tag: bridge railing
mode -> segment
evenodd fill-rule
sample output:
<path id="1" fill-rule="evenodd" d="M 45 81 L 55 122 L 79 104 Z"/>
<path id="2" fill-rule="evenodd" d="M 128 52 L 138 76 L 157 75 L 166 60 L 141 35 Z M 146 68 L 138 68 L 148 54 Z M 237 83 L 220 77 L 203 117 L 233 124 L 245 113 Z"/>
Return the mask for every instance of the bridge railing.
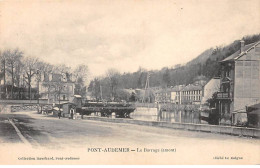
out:
<path id="1" fill-rule="evenodd" d="M 26 111 L 36 111 L 38 109 L 38 105 L 32 104 L 30 105 L 12 105 L 11 108 L 11 112 Z"/>

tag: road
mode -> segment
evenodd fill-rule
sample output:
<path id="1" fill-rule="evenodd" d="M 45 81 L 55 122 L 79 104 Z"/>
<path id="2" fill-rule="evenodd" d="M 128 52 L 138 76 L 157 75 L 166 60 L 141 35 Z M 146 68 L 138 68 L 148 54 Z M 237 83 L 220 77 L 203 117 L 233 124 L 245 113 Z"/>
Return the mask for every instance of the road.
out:
<path id="1" fill-rule="evenodd" d="M 13 113 L 0 114 L 0 162 L 1 160 L 1 155 L 10 159 L 3 161 L 21 164 L 25 163 L 29 160 L 19 160 L 18 157 L 25 156 L 51 156 L 63 156 L 64 154 L 79 157 L 81 160 L 73 163 L 104 164 L 111 163 L 118 164 L 122 163 L 157 164 L 169 164 L 200 163 L 204 164 L 211 163 L 221 164 L 240 163 L 250 163 L 259 164 L 260 149 L 259 145 L 260 140 L 251 138 L 199 132 L 153 127 L 119 123 L 113 123 L 85 120 L 72 120 L 65 118 L 60 119 L 50 116 L 39 114 L 35 112 L 17 112 Z M 129 148 L 130 152 L 126 153 L 116 152 L 106 153 L 106 148 Z M 233 160 L 221 159 L 221 157 L 232 157 L 230 156 L 241 158 Z M 55 164 L 63 164 L 67 161 L 57 161 L 55 158 Z M 173 150 L 169 152 L 160 152 L 164 149 Z M 102 152 L 94 150 L 101 147 Z M 47 160 L 40 163 L 49 163 Z M 138 152 L 138 149 L 143 150 Z M 86 157 L 91 159 L 85 159 Z"/>

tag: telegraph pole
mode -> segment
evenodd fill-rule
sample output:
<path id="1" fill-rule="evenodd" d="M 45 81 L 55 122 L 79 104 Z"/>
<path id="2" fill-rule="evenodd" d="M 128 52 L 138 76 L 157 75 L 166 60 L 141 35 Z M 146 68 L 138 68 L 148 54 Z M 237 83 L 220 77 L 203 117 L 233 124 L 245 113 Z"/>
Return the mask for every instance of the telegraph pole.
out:
<path id="1" fill-rule="evenodd" d="M 145 89 L 145 91 L 142 101 L 143 104 L 146 94 L 146 91 L 148 91 L 148 96 L 150 100 L 149 93 L 149 83 L 150 73 L 148 72 L 146 80 Z"/>

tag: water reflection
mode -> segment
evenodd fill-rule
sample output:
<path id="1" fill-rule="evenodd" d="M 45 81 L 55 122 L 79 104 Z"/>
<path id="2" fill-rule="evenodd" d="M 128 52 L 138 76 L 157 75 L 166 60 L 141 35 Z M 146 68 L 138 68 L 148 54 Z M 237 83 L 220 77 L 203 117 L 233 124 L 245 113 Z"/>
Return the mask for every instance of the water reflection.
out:
<path id="1" fill-rule="evenodd" d="M 201 119 L 201 113 L 198 111 L 190 111 L 186 110 L 180 111 L 157 111 L 157 109 L 149 109 L 142 108 L 144 109 L 139 109 L 134 112 L 130 114 L 130 117 L 137 120 L 154 121 L 176 122 L 181 123 L 190 123 L 201 124 L 201 123 L 205 124 L 208 123 L 202 120 Z"/>

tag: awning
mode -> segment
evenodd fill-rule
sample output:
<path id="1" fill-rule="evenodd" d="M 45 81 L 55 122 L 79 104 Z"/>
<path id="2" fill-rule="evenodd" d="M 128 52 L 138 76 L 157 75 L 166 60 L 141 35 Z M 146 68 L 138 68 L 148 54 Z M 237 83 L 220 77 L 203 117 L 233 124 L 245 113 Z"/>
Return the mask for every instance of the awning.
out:
<path id="1" fill-rule="evenodd" d="M 82 96 L 80 95 L 74 95 L 74 97 L 78 98 L 82 98 Z"/>

